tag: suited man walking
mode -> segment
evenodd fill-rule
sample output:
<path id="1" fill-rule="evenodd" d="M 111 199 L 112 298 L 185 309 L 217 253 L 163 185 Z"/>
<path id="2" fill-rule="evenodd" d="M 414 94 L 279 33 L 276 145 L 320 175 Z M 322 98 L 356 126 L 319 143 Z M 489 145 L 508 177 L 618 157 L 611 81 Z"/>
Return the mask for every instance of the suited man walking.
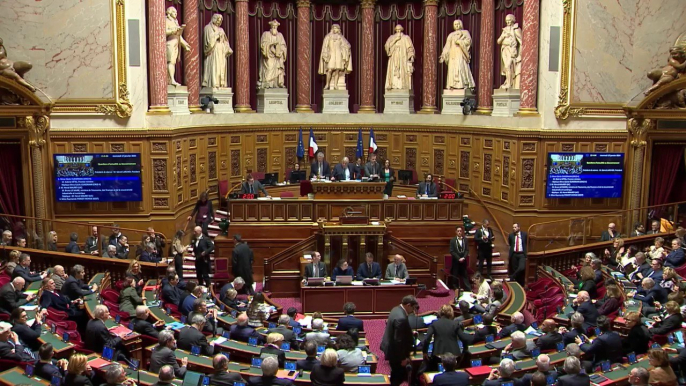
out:
<path id="1" fill-rule="evenodd" d="M 475 235 L 475 239 L 477 243 L 478 257 L 478 272 L 483 273 L 483 268 L 484 260 L 487 264 L 487 277 L 492 280 L 491 274 L 492 270 L 492 257 L 493 249 L 492 245 L 494 238 L 494 233 L 491 227 L 489 227 L 489 220 L 485 219 L 482 223 L 481 228 L 477 229 Z"/>
<path id="2" fill-rule="evenodd" d="M 248 174 L 246 178 L 246 182 L 242 184 L 240 192 L 242 194 L 256 194 L 256 198 L 259 195 L 260 190 L 266 197 L 270 197 L 263 185 L 259 181 L 255 181 L 252 174 Z"/>
<path id="3" fill-rule="evenodd" d="M 468 275 L 468 263 L 469 253 L 468 240 L 464 234 L 464 230 L 461 226 L 457 226 L 455 231 L 456 235 L 450 242 L 450 253 L 452 257 L 452 262 L 450 272 L 452 279 L 451 281 L 453 289 L 457 289 L 461 286 L 466 291 L 471 291 L 470 281 Z"/>
<path id="4" fill-rule="evenodd" d="M 524 275 L 526 267 L 527 245 L 528 237 L 527 233 L 520 230 L 520 225 L 517 223 L 513 223 L 513 232 L 508 236 L 509 252 L 509 270 L 511 274 L 510 279 L 512 281 L 516 281 L 522 285 L 524 285 Z"/>
<path id="5" fill-rule="evenodd" d="M 199 285 L 206 285 L 209 289 L 210 285 L 210 256 L 214 250 L 214 243 L 202 233 L 202 227 L 196 226 L 194 229 L 194 235 L 195 237 L 192 243 L 194 252 L 195 260 L 196 275 Z"/>
<path id="6" fill-rule="evenodd" d="M 247 294 L 251 295 L 254 294 L 253 285 L 254 282 L 253 277 L 253 268 L 254 257 L 253 252 L 245 241 L 243 241 L 240 234 L 234 234 L 234 248 L 232 254 L 232 272 L 235 278 L 243 278 Z M 224 292 L 221 296 L 225 296 Z"/>
<path id="7" fill-rule="evenodd" d="M 411 363 L 410 356 L 413 345 L 413 336 L 408 319 L 408 315 L 413 314 L 418 305 L 416 298 L 412 295 L 408 295 L 403 298 L 400 305 L 393 308 L 389 315 L 380 348 L 385 355 L 386 360 L 388 361 L 391 369 L 390 378 L 390 385 L 395 386 L 399 385 L 406 379 L 406 365 Z"/>
<path id="8" fill-rule="evenodd" d="M 321 255 L 319 252 L 315 251 L 312 258 L 312 263 L 307 264 L 305 268 L 305 279 L 314 278 L 323 278 L 327 277 L 327 273 L 326 264 L 321 261 Z"/>
<path id="9" fill-rule="evenodd" d="M 416 194 L 420 197 L 437 197 L 436 185 L 433 181 L 433 174 L 427 174 L 424 181 L 419 184 Z"/>

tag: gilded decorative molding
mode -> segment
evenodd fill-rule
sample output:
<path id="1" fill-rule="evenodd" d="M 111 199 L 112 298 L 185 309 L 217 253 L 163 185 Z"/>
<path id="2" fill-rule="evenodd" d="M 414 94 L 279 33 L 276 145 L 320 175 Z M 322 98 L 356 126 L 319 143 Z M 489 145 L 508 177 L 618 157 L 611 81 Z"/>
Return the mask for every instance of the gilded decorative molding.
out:
<path id="1" fill-rule="evenodd" d="M 376 3 L 376 0 L 361 0 L 361 8 L 365 9 L 366 8 L 374 8 Z"/>
<path id="2" fill-rule="evenodd" d="M 296 7 L 299 8 L 303 8 L 301 7 L 308 8 L 311 6 L 311 1 L 309 0 L 297 0 L 296 3 Z"/>
<path id="3" fill-rule="evenodd" d="M 46 144 L 46 134 L 49 128 L 49 117 L 41 115 L 39 116 L 27 116 L 19 119 L 18 122 L 19 126 L 28 130 L 29 134 L 29 146 L 40 149 Z"/>
<path id="4" fill-rule="evenodd" d="M 636 148 L 641 148 L 646 146 L 647 142 L 646 140 L 648 131 L 655 127 L 655 121 L 650 119 L 634 118 L 630 118 L 627 123 L 627 129 L 631 136 L 631 140 L 630 144 Z"/>
<path id="5" fill-rule="evenodd" d="M 557 106 L 555 108 L 555 115 L 557 119 L 565 120 L 571 117 L 578 117 L 584 114 L 585 110 L 584 108 L 574 107 L 570 106 L 568 99 L 568 89 L 565 87 L 561 88 Z"/>
<path id="6" fill-rule="evenodd" d="M 129 94 L 127 82 L 126 37 L 125 0 L 110 0 L 112 5 L 111 12 L 111 18 L 112 32 L 114 41 L 113 54 L 113 86 L 113 99 L 89 99 L 67 100 L 56 100 L 53 113 L 72 114 L 91 114 L 114 115 L 120 118 L 127 118 L 131 116 L 133 107 L 129 99 Z"/>
<path id="7" fill-rule="evenodd" d="M 424 0 L 424 5 L 427 6 L 438 6 L 439 1 L 437 0 Z"/>
<path id="8" fill-rule="evenodd" d="M 571 8 L 571 1 L 573 0 L 562 0 L 563 13 L 565 14 L 565 15 L 569 13 Z"/>

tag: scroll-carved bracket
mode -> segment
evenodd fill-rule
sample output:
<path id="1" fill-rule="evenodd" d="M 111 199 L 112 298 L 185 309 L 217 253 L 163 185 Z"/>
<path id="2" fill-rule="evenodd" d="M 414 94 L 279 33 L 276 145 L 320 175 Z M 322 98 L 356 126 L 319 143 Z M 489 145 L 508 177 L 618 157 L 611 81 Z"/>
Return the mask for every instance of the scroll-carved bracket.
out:
<path id="1" fill-rule="evenodd" d="M 23 118 L 20 118 L 18 122 L 20 127 L 28 129 L 29 135 L 29 146 L 40 149 L 46 144 L 46 134 L 49 129 L 49 116 L 37 115 L 35 116 L 27 116 Z"/>
<path id="2" fill-rule="evenodd" d="M 648 144 L 646 140 L 648 131 L 655 127 L 655 121 L 650 119 L 638 118 L 630 118 L 627 123 L 627 129 L 631 135 L 631 145 L 636 148 L 644 147 Z"/>
<path id="3" fill-rule="evenodd" d="M 115 115 L 120 118 L 127 118 L 131 116 L 132 112 L 132 105 L 129 99 L 129 93 L 128 88 L 126 83 L 119 83 L 119 98 L 114 105 L 110 104 L 104 105 L 100 105 L 96 106 L 97 112 L 107 115 Z"/>
<path id="4" fill-rule="evenodd" d="M 578 117 L 582 115 L 586 112 L 584 108 L 571 107 L 568 100 L 568 87 L 561 87 L 558 99 L 558 104 L 555 108 L 555 115 L 557 119 L 564 120 L 568 119 L 570 117 Z"/>

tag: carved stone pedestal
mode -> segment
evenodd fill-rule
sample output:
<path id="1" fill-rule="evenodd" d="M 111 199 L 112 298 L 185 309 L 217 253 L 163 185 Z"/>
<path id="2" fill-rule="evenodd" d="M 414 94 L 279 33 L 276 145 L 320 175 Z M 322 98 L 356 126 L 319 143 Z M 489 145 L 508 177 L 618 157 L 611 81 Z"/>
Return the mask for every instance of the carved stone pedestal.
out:
<path id="1" fill-rule="evenodd" d="M 288 106 L 288 93 L 286 88 L 274 88 L 272 89 L 261 89 L 257 91 L 257 113 L 289 113 Z"/>
<path id="2" fill-rule="evenodd" d="M 167 92 L 167 104 L 170 110 L 173 115 L 185 115 L 190 114 L 188 103 L 188 96 L 189 94 L 186 86 L 180 86 L 168 85 Z"/>
<path id="3" fill-rule="evenodd" d="M 384 96 L 385 100 L 384 114 L 411 114 L 415 112 L 414 107 L 414 98 L 412 90 L 387 90 Z"/>
<path id="4" fill-rule="evenodd" d="M 453 90 L 444 89 L 442 97 L 442 107 L 441 114 L 448 115 L 463 115 L 463 108 L 460 104 L 467 98 L 474 97 L 474 95 L 470 89 L 451 89 Z"/>
<path id="5" fill-rule="evenodd" d="M 323 90 L 323 106 L 322 113 L 335 114 L 349 114 L 349 95 L 347 90 Z"/>
<path id="6" fill-rule="evenodd" d="M 217 88 L 203 87 L 200 92 L 200 98 L 207 96 L 218 99 L 218 103 L 214 103 L 213 113 L 218 114 L 234 114 L 233 103 L 233 95 L 232 88 Z"/>
<path id="7" fill-rule="evenodd" d="M 518 112 L 520 105 L 520 89 L 495 89 L 493 96 L 493 107 L 492 116 L 509 117 L 513 117 Z"/>

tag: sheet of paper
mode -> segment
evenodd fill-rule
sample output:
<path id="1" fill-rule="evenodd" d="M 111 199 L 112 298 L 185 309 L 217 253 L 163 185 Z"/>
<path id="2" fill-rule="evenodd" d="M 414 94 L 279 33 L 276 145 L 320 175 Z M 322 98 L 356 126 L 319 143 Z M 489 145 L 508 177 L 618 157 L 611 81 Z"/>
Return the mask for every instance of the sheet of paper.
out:
<path id="1" fill-rule="evenodd" d="M 351 285 L 356 286 L 362 286 L 365 284 L 361 281 L 353 281 L 352 280 Z"/>
<path id="2" fill-rule="evenodd" d="M 304 259 L 310 260 L 312 259 L 312 255 L 308 254 L 306 254 L 302 257 L 304 257 Z"/>
<path id="3" fill-rule="evenodd" d="M 303 326 L 308 326 L 310 325 L 312 320 L 312 316 L 305 316 L 305 317 L 297 321 Z"/>
<path id="4" fill-rule="evenodd" d="M 434 321 L 438 319 L 436 315 L 426 315 L 428 316 L 424 316 L 423 319 L 424 323 L 428 325 L 432 323 Z"/>
<path id="5" fill-rule="evenodd" d="M 224 337 L 218 337 L 211 342 L 213 344 L 221 344 L 227 341 L 228 340 Z"/>

